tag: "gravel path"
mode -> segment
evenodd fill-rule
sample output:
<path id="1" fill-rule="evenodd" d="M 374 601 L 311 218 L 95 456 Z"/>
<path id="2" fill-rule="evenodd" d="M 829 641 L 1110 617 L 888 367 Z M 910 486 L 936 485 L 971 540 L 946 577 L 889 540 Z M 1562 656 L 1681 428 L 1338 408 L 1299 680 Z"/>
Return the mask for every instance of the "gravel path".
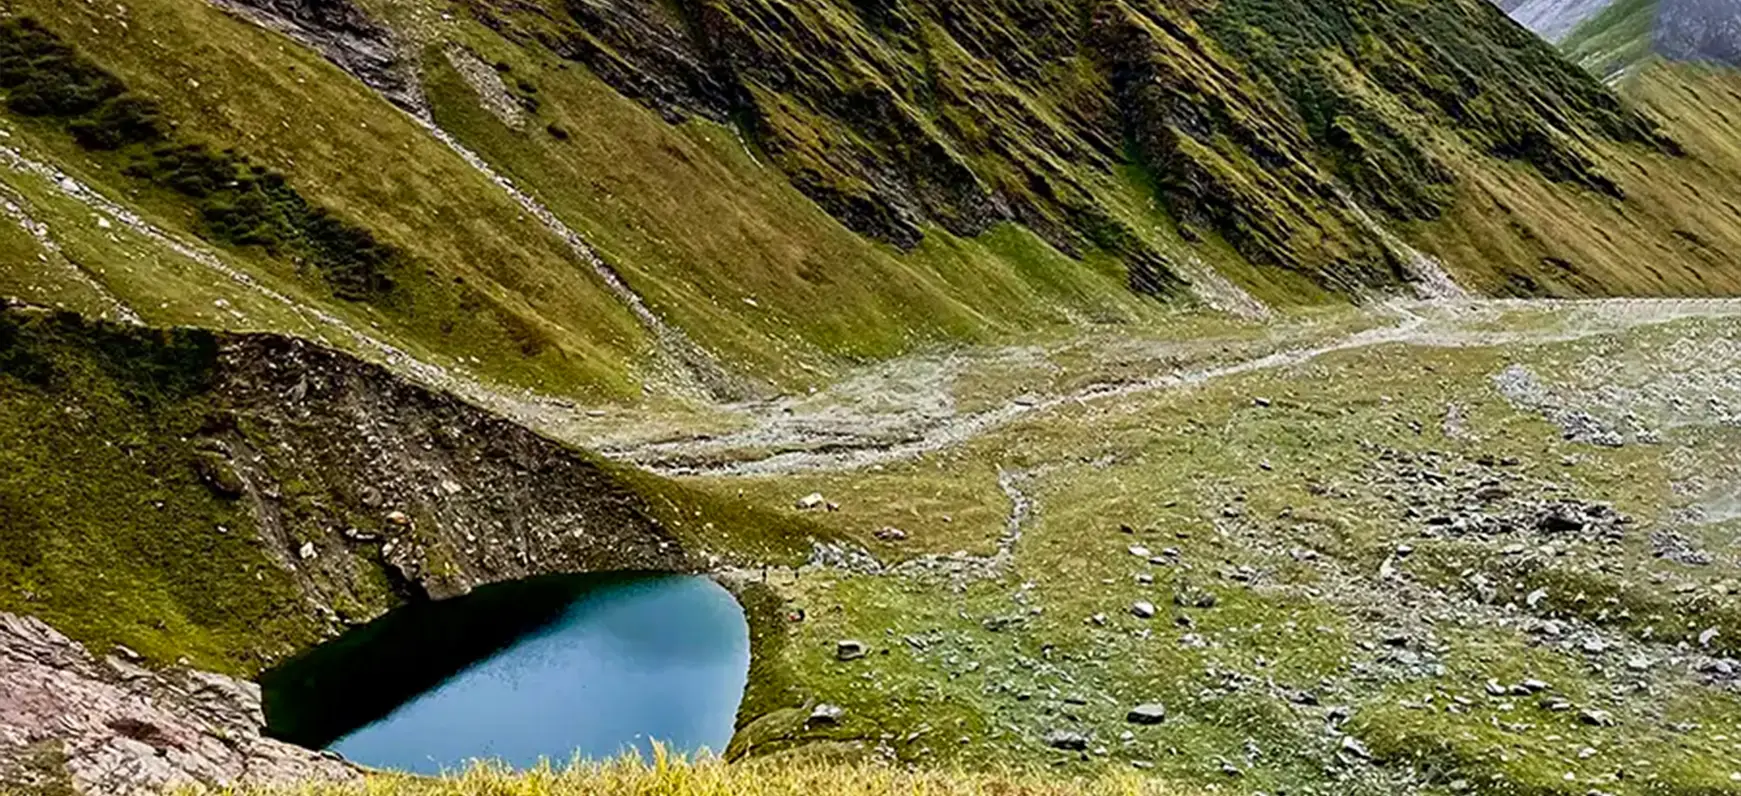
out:
<path id="1" fill-rule="evenodd" d="M 1615 299 L 1607 300 L 1466 300 L 1398 301 L 1375 306 L 1371 311 L 1395 317 L 1393 324 L 1229 363 L 1157 373 L 1133 382 L 1092 384 L 1071 392 L 1046 396 L 1022 395 L 983 411 L 955 413 L 948 379 L 932 378 L 913 383 L 892 383 L 882 400 L 908 406 L 871 414 L 844 413 L 834 406 L 810 411 L 787 400 L 739 408 L 751 419 L 747 428 L 726 434 L 626 445 L 595 445 L 605 454 L 664 474 L 738 476 L 850 471 L 908 459 L 961 444 L 1031 415 L 1077 404 L 1190 387 L 1233 376 L 1299 365 L 1329 354 L 1392 344 L 1434 348 L 1458 348 L 1565 342 L 1693 317 L 1741 315 L 1741 299 Z M 1510 313 L 1537 312 L 1552 314 L 1554 322 L 1529 329 L 1489 328 Z M 902 369 L 885 367 L 885 373 L 900 374 Z"/>

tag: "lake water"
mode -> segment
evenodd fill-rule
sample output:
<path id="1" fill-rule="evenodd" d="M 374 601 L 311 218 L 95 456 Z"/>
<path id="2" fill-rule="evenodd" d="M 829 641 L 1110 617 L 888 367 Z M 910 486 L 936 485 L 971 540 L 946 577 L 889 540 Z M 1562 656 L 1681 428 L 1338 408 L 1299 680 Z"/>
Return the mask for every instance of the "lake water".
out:
<path id="1" fill-rule="evenodd" d="M 648 755 L 654 739 L 681 753 L 722 752 L 731 735 L 749 669 L 748 629 L 740 606 L 726 590 L 707 578 L 689 576 L 639 575 L 631 576 L 565 576 L 485 588 L 461 598 L 402 609 L 263 676 L 269 731 L 291 741 L 330 748 L 363 765 L 422 773 L 456 769 L 475 759 L 495 759 L 516 767 L 617 755 L 635 748 Z"/>

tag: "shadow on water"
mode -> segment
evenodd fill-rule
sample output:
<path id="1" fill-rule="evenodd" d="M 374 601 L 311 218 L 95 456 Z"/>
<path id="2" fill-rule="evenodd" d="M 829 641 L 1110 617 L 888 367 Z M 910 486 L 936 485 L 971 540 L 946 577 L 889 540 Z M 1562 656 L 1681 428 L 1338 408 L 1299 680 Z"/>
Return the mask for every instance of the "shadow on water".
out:
<path id="1" fill-rule="evenodd" d="M 260 677 L 269 734 L 312 749 L 332 747 L 368 765 L 431 772 L 476 758 L 496 758 L 513 765 L 529 765 L 546 756 L 564 763 L 569 755 L 604 756 L 646 746 L 655 737 L 689 749 L 724 747 L 748 667 L 747 631 L 740 608 L 725 590 L 705 578 L 621 571 L 607 574 L 546 576 L 484 587 L 456 599 L 410 604 L 290 660 Z"/>

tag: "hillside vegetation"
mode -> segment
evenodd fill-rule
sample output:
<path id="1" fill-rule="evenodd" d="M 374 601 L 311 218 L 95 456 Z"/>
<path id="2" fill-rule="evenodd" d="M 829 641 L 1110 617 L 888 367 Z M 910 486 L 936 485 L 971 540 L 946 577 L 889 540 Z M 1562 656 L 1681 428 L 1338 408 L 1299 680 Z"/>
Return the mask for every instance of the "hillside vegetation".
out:
<path id="1" fill-rule="evenodd" d="M 1642 4 L 1619 0 L 1570 35 L 1594 75 L 1480 0 L 0 0 L 0 298 L 0 372 L 0 612 L 40 618 L 89 650 L 89 671 L 203 668 L 249 678 L 397 607 L 545 574 L 631 570 L 709 573 L 734 590 L 753 630 L 749 684 L 724 763 L 622 762 L 514 774 L 485 768 L 436 780 L 372 772 L 350 785 L 282 784 L 305 794 L 866 793 L 1719 794 L 1741 789 L 1741 303 L 1741 261 L 1741 72 L 1647 56 L 1611 72 L 1608 53 L 1638 50 Z M 57 729 L 0 734 L 0 788 L 135 770 L 232 785 L 242 774 L 201 770 L 163 736 L 94 721 L 111 746 L 55 746 Z"/>
<path id="2" fill-rule="evenodd" d="M 1441 258 L 1465 288 L 1511 295 L 1710 294 L 1734 288 L 1735 225 L 1724 206 L 1697 197 L 1725 194 L 1741 168 L 1722 154 L 1682 146 L 1691 134 L 1638 112 L 1482 2 L 1301 4 L 1239 0 L 1191 4 L 845 5 L 472 2 L 451 8 L 418 0 L 367 0 L 346 13 L 346 27 L 309 33 L 385 47 L 392 68 L 419 81 L 375 92 L 303 45 L 198 0 L 147 0 L 116 6 L 11 1 L 10 148 L 134 209 L 170 238 L 202 240 L 249 285 L 94 220 L 56 185 L 17 164 L 1 173 L 56 268 L 16 265 L 0 278 L 9 292 L 102 313 L 120 306 L 150 321 L 293 331 L 376 356 L 310 309 L 433 363 L 510 386 L 624 402 L 665 395 L 738 397 L 821 382 L 846 367 L 939 343 L 1060 337 L 1103 325 L 1148 326 L 1182 300 L 1243 311 L 1410 290 L 1424 263 L 1403 241 Z M 429 117 L 542 206 L 533 213 L 388 98 Z M 79 100 L 62 108 L 31 101 L 43 86 L 69 86 Z"/>

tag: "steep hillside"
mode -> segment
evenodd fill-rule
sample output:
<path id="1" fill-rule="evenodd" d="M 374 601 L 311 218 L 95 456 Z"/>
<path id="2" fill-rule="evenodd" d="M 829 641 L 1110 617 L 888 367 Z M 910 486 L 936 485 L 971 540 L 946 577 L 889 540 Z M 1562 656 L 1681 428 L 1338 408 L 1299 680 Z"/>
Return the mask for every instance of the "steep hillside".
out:
<path id="1" fill-rule="evenodd" d="M 13 0 L 6 29 L 9 200 L 21 262 L 0 275 L 5 291 L 115 317 L 285 331 L 471 379 L 600 401 L 640 402 L 649 395 L 731 399 L 824 382 L 850 365 L 931 344 L 1064 336 L 1102 325 L 1148 326 L 1184 300 L 1245 314 L 1386 292 L 1457 291 L 1427 255 L 1436 255 L 1463 289 L 1508 295 L 1699 294 L 1741 290 L 1734 264 L 1679 245 L 1689 233 L 1719 252 L 1741 249 L 1735 225 L 1659 201 L 1679 192 L 1727 193 L 1736 165 L 1683 154 L 1675 132 L 1639 115 L 1484 3 L 1268 2 L 845 6 L 822 0 L 795 4 L 492 3 L 145 0 L 120 7 Z M 76 102 L 33 101 L 66 87 Z"/>
<path id="2" fill-rule="evenodd" d="M 205 666 L 248 675 L 338 629 L 379 614 L 404 600 L 462 593 L 477 585 L 548 572 L 629 569 L 694 570 L 745 556 L 768 561 L 802 554 L 809 544 L 805 528 L 609 465 L 442 394 L 429 392 L 373 365 L 290 338 L 190 330 L 147 331 L 27 308 L 0 309 L 0 519 L 7 537 L 0 549 L 0 609 L 36 614 L 88 642 L 122 644 L 156 659 L 190 658 Z M 741 529 L 701 534 L 695 514 Z"/>
<path id="3" fill-rule="evenodd" d="M 1105 187 L 1106 172 L 1137 183 L 1183 240 L 1223 239 L 1263 277 L 1282 271 L 1305 275 L 1316 287 L 1350 294 L 1408 279 L 1416 260 L 1370 228 L 1368 212 L 1386 224 L 1432 225 L 1462 204 L 1459 189 L 1523 166 L 1564 204 L 1619 195 L 1619 164 L 1644 156 L 1678 169 L 1670 144 L 1596 85 L 1480 3 L 1429 4 L 1403 11 L 1381 4 L 1223 3 L 972 8 L 898 3 L 873 12 L 827 5 L 697 5 L 694 21 L 665 9 L 614 4 L 473 4 L 481 20 L 515 43 L 575 60 L 666 117 L 728 121 L 808 196 L 861 232 L 908 245 L 926 220 L 959 233 L 1012 216 L 1066 252 L 1090 244 L 1132 257 L 1119 226 L 1138 233 L 1155 221 L 1119 215 L 1118 186 Z M 1544 251 L 1450 261 L 1474 270 L 1467 280 L 1488 291 L 1607 292 L 1700 291 L 1689 277 L 1632 273 L 1616 252 L 1587 247 L 1573 256 Z M 939 173 L 957 173 L 952 196 L 924 187 Z M 1160 240 L 1168 263 L 1189 263 L 1178 241 Z M 1246 270 L 1220 257 L 1211 261 L 1251 289 Z M 1528 223 L 1561 217 L 1517 202 Z M 1594 223 L 1613 224 L 1613 211 L 1579 208 Z M 1657 227 L 1621 218 L 1624 227 Z"/>
<path id="4" fill-rule="evenodd" d="M 62 669 L 105 699 L 164 693 L 164 733 L 124 719 L 64 725 L 36 699 L 26 733 L 0 725 L 0 790 L 25 773 L 93 793 L 117 770 L 225 783 L 243 747 L 316 759 L 260 741 L 248 688 L 189 668 L 251 677 L 393 607 L 543 574 L 647 569 L 712 575 L 736 589 L 755 635 L 730 759 L 884 761 L 906 769 L 1017 769 L 1009 788 L 1155 786 L 1276 793 L 1725 794 L 1741 779 L 1741 582 L 1740 305 L 1741 265 L 1741 70 L 1644 57 L 1612 86 L 1482 0 L 0 0 L 0 298 L 0 367 L 0 628 L 41 652 L 0 652 L 0 686 L 20 671 L 45 695 Z M 1645 53 L 1671 3 L 1512 3 L 1568 27 L 1570 46 Z M 220 766 L 170 752 L 178 732 L 195 733 Z M 1711 7 L 1686 4 L 1685 30 L 1722 31 Z M 914 775 L 913 788 L 1005 781 Z M 465 788 L 541 788 L 484 773 Z M 447 787 L 373 775 L 363 788 Z M 205 703 L 188 682 L 229 683 Z M 226 722 L 170 721 L 218 709 Z"/>

